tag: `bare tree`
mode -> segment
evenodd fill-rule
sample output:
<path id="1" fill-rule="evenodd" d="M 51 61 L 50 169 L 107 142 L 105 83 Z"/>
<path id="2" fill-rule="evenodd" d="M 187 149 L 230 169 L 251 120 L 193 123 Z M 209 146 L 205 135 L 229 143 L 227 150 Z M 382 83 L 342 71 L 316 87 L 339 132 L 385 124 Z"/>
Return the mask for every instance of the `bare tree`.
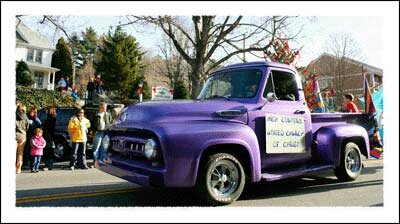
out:
<path id="1" fill-rule="evenodd" d="M 228 16 L 224 17 L 208 16 L 192 16 L 188 21 L 188 17 L 158 16 L 129 16 L 129 22 L 121 25 L 138 24 L 150 24 L 158 27 L 170 38 L 180 56 L 190 65 L 190 80 L 192 84 L 191 96 L 196 97 L 211 70 L 216 68 L 229 59 L 236 55 L 247 52 L 265 51 L 272 43 L 277 38 L 289 40 L 295 38 L 302 28 L 294 35 L 278 35 L 285 34 L 290 23 L 290 17 L 286 16 L 282 16 L 264 17 L 257 22 L 246 22 L 242 15 L 234 18 Z M 177 37 L 184 37 L 189 46 L 190 51 L 188 53 Z M 243 47 L 243 41 L 248 41 L 247 47 Z M 217 51 L 223 53 L 218 55 Z"/>
<path id="2" fill-rule="evenodd" d="M 322 66 L 323 66 L 322 70 L 326 74 L 333 76 L 333 84 L 337 94 L 337 96 L 343 96 L 344 92 L 347 88 L 346 81 L 349 80 L 350 75 L 360 74 L 361 78 L 360 61 L 364 60 L 361 55 L 361 50 L 355 40 L 351 36 L 350 34 L 344 33 L 338 34 L 332 34 L 329 39 L 327 46 L 327 52 L 332 56 L 328 59 L 323 61 Z"/>
<path id="3" fill-rule="evenodd" d="M 182 55 L 178 53 L 171 39 L 167 37 L 165 37 L 160 45 L 158 46 L 162 54 L 163 59 L 163 63 L 159 67 L 159 74 L 168 77 L 170 81 L 170 87 L 174 88 L 175 84 L 179 81 L 188 81 L 189 67 L 186 61 L 184 60 Z M 182 42 L 181 46 L 185 49 L 185 52 L 188 52 L 188 39 L 181 38 L 177 41 Z"/>
<path id="4" fill-rule="evenodd" d="M 68 44 L 71 49 L 71 60 L 73 61 L 72 72 L 72 83 L 74 87 L 75 85 L 75 81 L 76 71 L 75 64 L 77 64 L 77 57 L 75 57 L 76 52 L 74 52 L 74 49 L 76 49 L 79 43 L 78 43 L 76 38 L 68 32 L 66 28 L 65 23 L 68 19 L 68 17 L 58 16 L 43 15 L 43 16 L 40 22 L 42 24 L 47 24 L 52 25 L 55 27 L 55 31 L 53 36 L 54 38 L 56 34 L 59 30 L 60 31 L 65 35 L 68 40 Z"/>

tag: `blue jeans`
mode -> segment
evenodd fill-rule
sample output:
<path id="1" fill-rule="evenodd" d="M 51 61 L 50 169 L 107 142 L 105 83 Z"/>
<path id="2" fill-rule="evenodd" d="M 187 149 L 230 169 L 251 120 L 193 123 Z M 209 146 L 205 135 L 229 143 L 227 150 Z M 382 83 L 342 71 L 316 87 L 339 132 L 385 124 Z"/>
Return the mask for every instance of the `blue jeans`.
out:
<path id="1" fill-rule="evenodd" d="M 104 136 L 104 131 L 96 131 L 95 135 L 93 139 L 93 159 L 94 161 L 97 160 L 105 161 L 106 157 L 106 153 L 102 145 L 102 141 Z"/>
<path id="2" fill-rule="evenodd" d="M 41 162 L 41 156 L 32 156 L 31 169 L 31 170 L 36 171 L 34 170 L 39 170 L 40 160 Z"/>

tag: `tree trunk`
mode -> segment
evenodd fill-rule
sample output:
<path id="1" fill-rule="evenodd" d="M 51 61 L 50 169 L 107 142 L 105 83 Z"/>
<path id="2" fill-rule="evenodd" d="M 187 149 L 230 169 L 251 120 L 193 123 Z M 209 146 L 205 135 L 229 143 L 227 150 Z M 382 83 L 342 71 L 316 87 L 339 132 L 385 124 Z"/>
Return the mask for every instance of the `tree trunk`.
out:
<path id="1" fill-rule="evenodd" d="M 201 90 L 202 86 L 202 77 L 204 66 L 202 63 L 195 63 L 192 67 L 191 75 L 192 85 L 191 93 L 191 97 L 195 99 L 199 94 Z"/>

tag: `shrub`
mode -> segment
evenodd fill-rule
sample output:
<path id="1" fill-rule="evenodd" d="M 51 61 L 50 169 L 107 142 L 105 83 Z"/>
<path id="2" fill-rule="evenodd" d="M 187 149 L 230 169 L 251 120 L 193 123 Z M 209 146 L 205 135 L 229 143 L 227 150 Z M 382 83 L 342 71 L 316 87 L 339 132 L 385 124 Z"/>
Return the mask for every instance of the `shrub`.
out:
<path id="1" fill-rule="evenodd" d="M 173 96 L 173 99 L 189 99 L 189 95 L 187 90 L 185 86 L 183 81 L 178 81 L 175 85 Z"/>
<path id="2" fill-rule="evenodd" d="M 16 68 L 16 83 L 19 85 L 26 86 L 30 86 L 35 83 L 32 77 L 31 70 L 30 72 L 28 65 L 22 60 L 18 62 Z"/>
<path id="3" fill-rule="evenodd" d="M 61 94 L 60 92 L 56 91 L 41 89 L 33 89 L 28 87 L 16 86 L 16 99 L 27 106 L 28 112 L 30 108 L 35 107 L 38 109 L 44 108 L 48 106 L 53 105 L 57 107 L 76 107 L 78 106 L 71 96 L 68 94 Z"/>

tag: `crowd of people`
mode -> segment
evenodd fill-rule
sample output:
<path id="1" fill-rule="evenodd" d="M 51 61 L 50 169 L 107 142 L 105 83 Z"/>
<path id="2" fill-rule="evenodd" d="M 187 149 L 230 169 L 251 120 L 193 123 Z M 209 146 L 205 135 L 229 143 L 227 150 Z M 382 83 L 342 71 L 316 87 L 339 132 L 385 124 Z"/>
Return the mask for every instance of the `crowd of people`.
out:
<path id="1" fill-rule="evenodd" d="M 72 88 L 64 77 L 61 77 L 59 81 L 58 80 L 57 88 L 60 92 L 65 93 L 65 92 L 69 93 L 74 100 L 79 100 L 82 98 L 90 100 L 93 100 L 93 93 L 96 92 L 96 93 L 101 95 L 105 93 L 103 81 L 99 75 L 98 74 L 95 78 L 91 78 L 89 81 L 85 91 L 82 87 L 80 94 L 77 88 Z"/>
<path id="2" fill-rule="evenodd" d="M 50 170 L 53 168 L 54 154 L 54 137 L 56 113 L 56 109 L 54 106 L 50 106 L 46 109 L 47 117 L 43 124 L 37 116 L 37 109 L 33 107 L 30 109 L 28 114 L 26 114 L 26 106 L 19 102 L 16 102 L 16 140 L 17 146 L 16 169 L 17 174 L 21 173 L 22 168 L 31 169 L 31 172 L 38 172 L 38 168 L 42 156 L 44 156 L 45 164 L 44 170 Z"/>
<path id="3" fill-rule="evenodd" d="M 54 144 L 54 138 L 56 122 L 56 107 L 50 105 L 46 110 L 47 115 L 44 123 L 37 117 L 37 108 L 31 108 L 27 114 L 25 105 L 17 101 L 16 104 L 16 142 L 17 150 L 16 157 L 16 173 L 19 174 L 23 168 L 30 169 L 33 174 L 39 172 L 39 166 L 43 158 L 45 165 L 42 171 L 53 170 L 55 142 Z M 69 166 L 70 171 L 76 168 L 85 169 L 89 169 L 86 160 L 86 149 L 87 135 L 91 126 L 91 122 L 85 117 L 83 109 L 77 109 L 75 115 L 69 119 L 68 130 L 72 144 L 72 151 Z M 99 167 L 99 160 L 106 161 L 106 154 L 101 144 L 104 135 L 104 131 L 108 128 L 111 123 L 113 118 L 107 110 L 107 104 L 104 102 L 100 102 L 94 121 L 92 121 L 95 132 L 93 143 L 93 158 L 94 168 Z"/>
<path id="4" fill-rule="evenodd" d="M 104 85 L 102 80 L 100 76 L 98 74 L 95 78 L 91 78 L 89 82 L 88 83 L 87 87 L 88 95 L 88 99 L 91 100 L 93 99 L 93 95 L 94 91 L 98 94 L 102 94 L 101 95 L 105 93 L 104 89 Z"/>

